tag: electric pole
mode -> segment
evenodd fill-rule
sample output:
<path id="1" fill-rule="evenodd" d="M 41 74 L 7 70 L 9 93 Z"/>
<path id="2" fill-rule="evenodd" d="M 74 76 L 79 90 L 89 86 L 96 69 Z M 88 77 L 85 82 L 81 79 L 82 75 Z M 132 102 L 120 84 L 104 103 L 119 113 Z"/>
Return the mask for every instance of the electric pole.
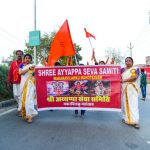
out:
<path id="1" fill-rule="evenodd" d="M 126 47 L 130 49 L 130 57 L 132 57 L 132 50 L 134 47 L 131 43 L 131 41 L 129 47 Z"/>
<path id="2" fill-rule="evenodd" d="M 36 0 L 34 0 L 34 31 L 36 31 Z M 34 63 L 36 66 L 36 46 L 34 46 Z"/>

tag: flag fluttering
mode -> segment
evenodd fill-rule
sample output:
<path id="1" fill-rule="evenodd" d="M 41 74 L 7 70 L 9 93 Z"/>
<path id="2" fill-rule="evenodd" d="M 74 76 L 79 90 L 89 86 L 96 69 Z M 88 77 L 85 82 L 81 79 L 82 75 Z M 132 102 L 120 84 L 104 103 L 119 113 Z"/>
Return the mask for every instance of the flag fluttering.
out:
<path id="1" fill-rule="evenodd" d="M 75 55 L 75 51 L 72 40 L 70 31 L 68 21 L 67 19 L 63 24 L 59 30 L 56 34 L 52 42 L 50 49 L 50 54 L 48 58 L 48 62 L 47 66 L 54 66 L 55 62 L 59 60 L 61 58 L 59 57 L 66 56 L 73 56 Z"/>
<path id="2" fill-rule="evenodd" d="M 86 28 L 84 28 L 85 34 L 86 32 L 86 36 L 87 38 L 91 37 L 95 39 L 96 41 L 96 37 L 90 33 L 88 32 L 87 32 Z"/>

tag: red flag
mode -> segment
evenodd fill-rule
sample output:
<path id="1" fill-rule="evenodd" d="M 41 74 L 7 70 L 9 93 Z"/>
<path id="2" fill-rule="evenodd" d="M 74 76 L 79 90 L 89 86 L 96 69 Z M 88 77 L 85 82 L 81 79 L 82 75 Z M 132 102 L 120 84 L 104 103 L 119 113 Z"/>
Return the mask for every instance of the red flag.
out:
<path id="1" fill-rule="evenodd" d="M 95 36 L 88 32 L 87 32 L 86 28 L 84 28 L 86 35 L 87 38 L 91 37 L 95 39 L 96 40 Z"/>
<path id="2" fill-rule="evenodd" d="M 50 54 L 48 60 L 48 66 L 54 66 L 55 62 L 59 60 L 61 58 L 59 57 L 66 56 L 74 56 L 75 54 L 75 52 L 71 36 L 69 27 L 68 20 L 66 20 L 63 24 L 59 30 L 56 34 L 52 42 L 50 49 Z"/>

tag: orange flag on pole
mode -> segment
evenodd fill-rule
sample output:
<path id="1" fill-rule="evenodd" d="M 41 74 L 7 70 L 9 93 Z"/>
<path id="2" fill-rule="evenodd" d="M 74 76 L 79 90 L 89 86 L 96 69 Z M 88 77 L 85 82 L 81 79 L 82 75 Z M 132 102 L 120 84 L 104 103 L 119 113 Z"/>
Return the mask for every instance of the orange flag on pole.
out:
<path id="1" fill-rule="evenodd" d="M 87 32 L 86 28 L 84 28 L 86 35 L 87 38 L 91 37 L 95 39 L 96 41 L 96 37 L 90 33 L 88 32 Z"/>
<path id="2" fill-rule="evenodd" d="M 50 49 L 50 54 L 48 58 L 48 62 L 47 66 L 54 66 L 55 62 L 59 60 L 61 58 L 59 57 L 66 56 L 73 56 L 75 55 L 75 51 L 72 40 L 69 27 L 68 20 L 66 20 L 63 24 L 59 30 L 56 34 L 52 42 Z"/>

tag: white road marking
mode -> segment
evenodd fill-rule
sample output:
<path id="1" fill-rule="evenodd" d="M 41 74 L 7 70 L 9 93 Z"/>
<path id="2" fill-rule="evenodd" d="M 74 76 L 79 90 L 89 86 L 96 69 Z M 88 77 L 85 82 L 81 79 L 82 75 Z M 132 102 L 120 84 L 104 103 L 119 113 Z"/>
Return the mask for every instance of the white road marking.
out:
<path id="1" fill-rule="evenodd" d="M 4 112 L 0 113 L 0 116 L 6 115 L 7 114 L 17 109 L 18 108 L 13 108 L 11 109 L 10 109 Z"/>
<path id="2" fill-rule="evenodd" d="M 150 141 L 146 141 L 147 144 L 150 144 Z"/>

